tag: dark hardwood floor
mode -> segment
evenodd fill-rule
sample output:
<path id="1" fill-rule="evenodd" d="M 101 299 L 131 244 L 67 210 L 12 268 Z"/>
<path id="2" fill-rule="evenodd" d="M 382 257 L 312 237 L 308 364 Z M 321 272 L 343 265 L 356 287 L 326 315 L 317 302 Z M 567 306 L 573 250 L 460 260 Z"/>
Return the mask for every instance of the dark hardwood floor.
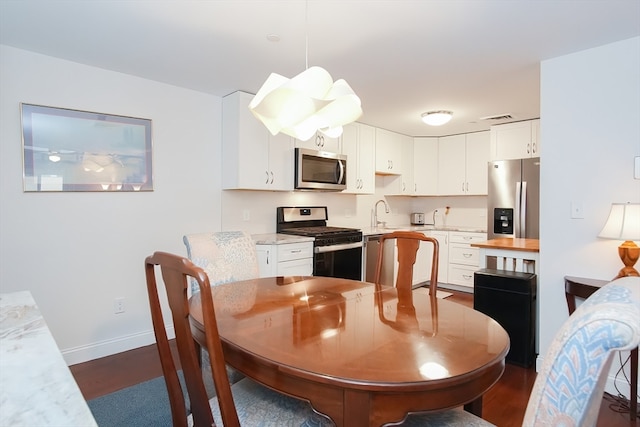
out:
<path id="1" fill-rule="evenodd" d="M 162 375 L 160 363 L 155 345 L 151 345 L 69 367 L 86 400 L 92 399 Z M 507 363 L 504 374 L 496 385 L 485 394 L 483 402 L 483 418 L 500 427 L 521 426 L 530 392 L 536 377 L 535 368 L 526 369 Z M 638 420 L 630 421 L 628 412 L 619 412 L 617 403 L 605 397 L 602 401 L 597 427 L 619 427 L 636 426 Z M 455 292 L 449 299 L 473 307 L 473 294 Z"/>

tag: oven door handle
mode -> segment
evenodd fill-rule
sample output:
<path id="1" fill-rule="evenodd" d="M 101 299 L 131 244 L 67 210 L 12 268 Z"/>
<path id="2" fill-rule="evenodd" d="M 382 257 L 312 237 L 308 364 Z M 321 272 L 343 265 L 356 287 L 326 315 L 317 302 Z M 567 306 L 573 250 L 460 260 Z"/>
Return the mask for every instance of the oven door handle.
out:
<path id="1" fill-rule="evenodd" d="M 323 246 L 319 246 L 314 248 L 314 253 L 322 253 L 333 252 L 343 250 L 352 249 L 360 247 L 364 247 L 362 241 L 358 242 L 343 244 Z"/>

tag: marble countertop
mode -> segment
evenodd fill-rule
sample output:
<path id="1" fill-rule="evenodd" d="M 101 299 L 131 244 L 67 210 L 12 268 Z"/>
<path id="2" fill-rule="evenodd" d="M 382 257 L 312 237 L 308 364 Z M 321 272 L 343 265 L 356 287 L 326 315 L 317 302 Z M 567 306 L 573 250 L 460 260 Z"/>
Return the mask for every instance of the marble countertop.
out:
<path id="1" fill-rule="evenodd" d="M 256 244 L 276 244 L 274 245 L 295 243 L 314 242 L 314 237 L 292 235 L 286 234 L 272 233 L 268 233 L 264 234 L 255 234 L 251 236 Z"/>
<path id="2" fill-rule="evenodd" d="M 477 227 L 459 226 L 444 226 L 422 225 L 394 225 L 396 226 L 376 227 L 365 227 L 361 229 L 364 236 L 376 235 L 388 233 L 395 231 L 452 231 L 469 232 L 486 233 L 486 229 Z"/>
<path id="3" fill-rule="evenodd" d="M 30 292 L 0 293 L 0 426 L 76 426 L 91 427 L 97 424 L 59 350 Z"/>

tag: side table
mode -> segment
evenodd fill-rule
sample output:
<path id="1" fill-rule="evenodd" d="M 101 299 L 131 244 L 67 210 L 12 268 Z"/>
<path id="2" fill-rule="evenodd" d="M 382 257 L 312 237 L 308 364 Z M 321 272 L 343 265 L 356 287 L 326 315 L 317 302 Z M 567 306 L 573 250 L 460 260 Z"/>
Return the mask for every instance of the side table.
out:
<path id="1" fill-rule="evenodd" d="M 565 294 L 567 302 L 569 314 L 570 315 L 576 310 L 576 297 L 587 298 L 600 288 L 611 281 L 569 276 L 565 276 Z M 630 378 L 630 397 L 629 401 L 630 411 L 630 420 L 636 420 L 637 413 L 638 363 L 638 348 L 631 351 L 630 358 L 631 367 Z"/>

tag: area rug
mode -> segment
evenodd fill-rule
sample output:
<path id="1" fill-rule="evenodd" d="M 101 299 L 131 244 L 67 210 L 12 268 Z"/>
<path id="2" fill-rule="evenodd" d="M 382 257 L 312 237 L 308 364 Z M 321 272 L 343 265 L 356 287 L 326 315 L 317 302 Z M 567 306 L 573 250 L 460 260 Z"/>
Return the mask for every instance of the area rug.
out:
<path id="1" fill-rule="evenodd" d="M 440 299 L 443 299 L 453 295 L 451 292 L 446 292 L 441 290 L 437 290 L 436 297 Z M 429 291 L 430 290 L 426 287 L 422 287 L 418 288 L 415 288 L 413 292 L 415 293 L 428 295 Z"/>
<path id="2" fill-rule="evenodd" d="M 164 378 L 161 376 L 88 401 L 88 405 L 99 427 L 146 426 L 168 427 L 172 426 L 171 410 Z M 209 363 L 205 352 L 203 356 L 203 378 L 209 398 L 216 396 L 210 369 L 205 363 Z M 179 377 L 183 390 L 187 390 L 180 370 Z M 230 375 L 230 382 L 239 379 Z M 186 395 L 185 400 L 188 408 L 188 395 Z"/>
<path id="3" fill-rule="evenodd" d="M 89 401 L 87 403 L 99 427 L 144 426 L 172 426 L 172 421 L 169 400 L 163 376 L 141 383 Z"/>

